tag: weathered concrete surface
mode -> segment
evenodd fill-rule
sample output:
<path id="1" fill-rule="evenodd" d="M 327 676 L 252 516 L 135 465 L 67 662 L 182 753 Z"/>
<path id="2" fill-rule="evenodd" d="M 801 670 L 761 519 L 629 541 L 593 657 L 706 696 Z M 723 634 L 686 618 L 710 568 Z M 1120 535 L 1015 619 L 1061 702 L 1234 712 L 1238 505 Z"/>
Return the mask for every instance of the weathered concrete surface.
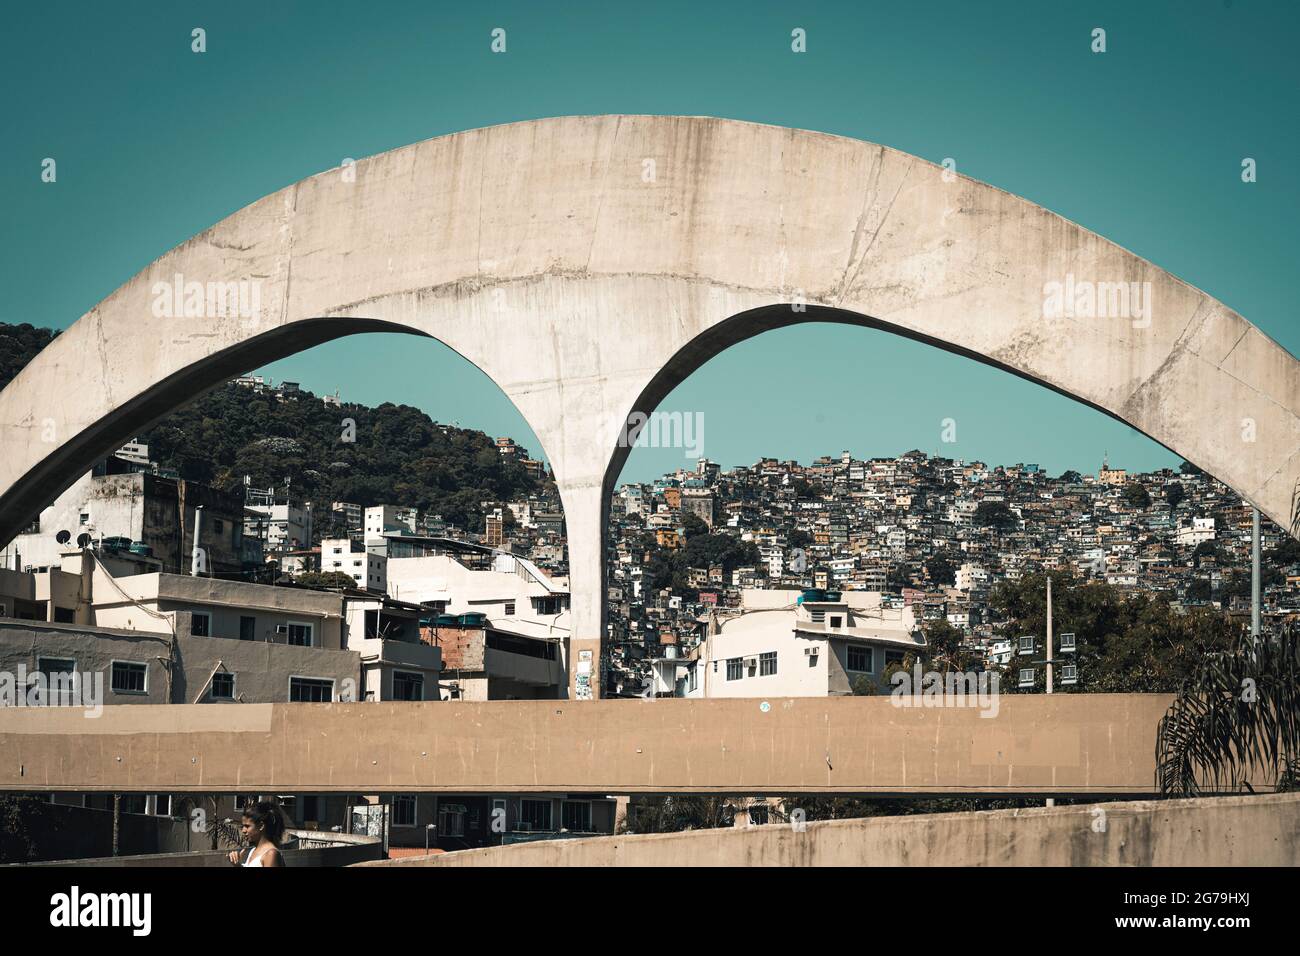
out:
<path id="1" fill-rule="evenodd" d="M 598 645 L 604 614 L 602 561 L 608 491 L 627 453 L 615 440 L 630 411 L 649 411 L 675 384 L 723 347 L 769 328 L 829 319 L 883 328 L 989 362 L 1079 399 L 1121 419 L 1215 475 L 1278 522 L 1288 526 L 1300 467 L 1300 367 L 1295 358 L 1232 310 L 1129 252 L 1025 200 L 890 149 L 824 134 L 698 117 L 605 116 L 556 118 L 463 132 L 391 151 L 358 163 L 351 183 L 337 169 L 303 180 L 240 211 L 158 259 L 63 333 L 0 394 L 0 540 L 6 540 L 101 455 L 183 400 L 242 371 L 342 335 L 377 329 L 435 336 L 479 367 L 508 394 L 537 434 L 555 471 L 568 522 L 575 661 Z M 189 283 L 260 281 L 261 313 L 255 318 L 156 318 L 154 286 L 180 276 Z M 1090 283 L 1150 282 L 1151 318 L 1044 318 L 1045 286 L 1071 277 Z M 1243 419 L 1253 420 L 1255 441 L 1243 441 Z"/>
<path id="2" fill-rule="evenodd" d="M 379 861 L 384 853 L 380 837 L 335 833 L 320 834 L 322 841 L 329 840 L 329 845 L 299 845 L 287 842 L 281 851 L 286 867 L 333 867 L 363 865 L 363 861 Z M 9 865 L 14 866 L 119 868 L 156 867 L 203 868 L 231 868 L 227 850 L 199 850 L 195 851 L 84 858 Z M 291 835 L 312 832 L 293 830 Z"/>
<path id="3" fill-rule="evenodd" d="M 1300 866 L 1300 794 L 1242 796 L 860 819 L 807 823 L 802 833 L 785 824 L 672 833 L 546 841 L 354 865 L 411 867 L 520 866 L 529 867 L 704 866 Z"/>
<path id="4" fill-rule="evenodd" d="M 1157 723 L 1172 701 L 1170 695 L 1054 695 L 1004 696 L 994 718 L 972 708 L 903 709 L 884 697 L 663 700 L 552 701 L 110 706 L 93 720 L 70 708 L 0 708 L 0 791 L 381 793 L 388 792 L 702 793 L 771 795 L 808 792 L 898 794 L 1148 794 L 1155 789 L 1154 751 Z"/>

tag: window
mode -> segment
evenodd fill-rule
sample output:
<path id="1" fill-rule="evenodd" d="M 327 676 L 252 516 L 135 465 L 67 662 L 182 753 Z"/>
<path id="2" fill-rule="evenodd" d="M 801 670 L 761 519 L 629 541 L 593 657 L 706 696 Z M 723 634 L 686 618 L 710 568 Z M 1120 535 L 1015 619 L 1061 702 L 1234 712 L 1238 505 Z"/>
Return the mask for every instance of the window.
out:
<path id="1" fill-rule="evenodd" d="M 55 607 L 54 623 L 75 623 L 75 613 L 73 609 Z"/>
<path id="2" fill-rule="evenodd" d="M 451 803 L 445 803 L 439 805 L 439 825 L 438 830 L 440 836 L 458 838 L 465 836 L 465 828 L 466 808 L 463 804 Z"/>
<path id="3" fill-rule="evenodd" d="M 287 823 L 291 825 L 297 821 L 297 808 L 298 800 L 296 795 L 278 795 L 276 799 Z"/>
<path id="4" fill-rule="evenodd" d="M 760 676 L 769 676 L 777 674 L 777 652 L 765 652 L 760 655 L 760 667 L 759 672 Z"/>
<path id="5" fill-rule="evenodd" d="M 1078 670 L 1076 664 L 1064 664 L 1061 668 L 1061 672 L 1062 682 L 1071 684 L 1077 682 Z"/>
<path id="6" fill-rule="evenodd" d="M 250 641 L 256 640 L 256 618 L 252 616 L 240 616 L 239 630 L 240 628 L 239 640 Z"/>
<path id="7" fill-rule="evenodd" d="M 235 695 L 235 677 L 234 673 L 221 672 L 213 674 L 210 691 L 210 698 L 217 700 L 233 700 Z"/>
<path id="8" fill-rule="evenodd" d="M 170 794 L 155 794 L 153 802 L 154 804 L 153 813 L 158 816 L 172 816 L 172 798 Z"/>
<path id="9" fill-rule="evenodd" d="M 79 518 L 79 525 L 86 525 L 90 522 L 90 517 L 89 513 L 80 513 Z"/>
<path id="10" fill-rule="evenodd" d="M 1021 636 L 1018 640 L 1018 649 L 1020 655 L 1031 655 L 1034 651 L 1034 638 L 1031 636 Z"/>
<path id="11" fill-rule="evenodd" d="M 293 702 L 329 702 L 333 700 L 334 681 L 330 679 L 324 679 L 305 677 L 290 677 L 289 700 Z"/>
<path id="12" fill-rule="evenodd" d="M 45 700 L 49 705 L 66 706 L 76 704 L 77 679 L 74 659 L 48 658 L 38 657 L 37 668 L 39 673 L 45 676 Z"/>
<path id="13" fill-rule="evenodd" d="M 1060 635 L 1060 647 L 1063 652 L 1072 652 L 1076 650 L 1076 635 L 1071 632 L 1067 632 Z"/>
<path id="14" fill-rule="evenodd" d="M 1019 671 L 1019 687 L 1025 687 L 1032 686 L 1035 681 L 1035 668 L 1021 668 Z"/>
<path id="15" fill-rule="evenodd" d="M 839 615 L 832 615 L 830 618 L 830 627 L 835 628 L 841 628 L 843 625 L 843 616 Z"/>
<path id="16" fill-rule="evenodd" d="M 847 670 L 867 673 L 874 673 L 874 659 L 873 648 L 861 645 L 848 645 L 847 650 Z"/>
<path id="17" fill-rule="evenodd" d="M 313 625 L 307 623 L 289 622 L 287 626 L 287 641 L 288 645 L 307 646 L 313 646 Z"/>
<path id="18" fill-rule="evenodd" d="M 213 533 L 219 535 L 224 534 L 224 523 L 222 519 L 218 518 L 214 518 L 213 523 Z"/>
<path id="19" fill-rule="evenodd" d="M 392 680 L 393 700 L 416 701 L 423 700 L 423 674 L 418 672 L 394 671 Z"/>
<path id="20" fill-rule="evenodd" d="M 591 822 L 592 810 L 590 801 L 573 801 L 565 800 L 562 804 L 562 827 L 569 831 L 586 833 L 593 832 Z"/>
<path id="21" fill-rule="evenodd" d="M 146 663 L 119 661 L 113 661 L 111 665 L 111 688 L 114 693 L 135 694 L 147 694 L 147 685 L 148 667 Z"/>
<path id="22" fill-rule="evenodd" d="M 416 796 L 411 794 L 402 794 L 394 796 L 392 810 L 392 825 L 397 826 L 405 826 L 410 827 L 416 825 Z"/>
<path id="23" fill-rule="evenodd" d="M 513 616 L 515 613 L 515 602 L 506 602 L 504 606 L 504 614 L 507 616 Z"/>
<path id="24" fill-rule="evenodd" d="M 518 829 L 530 831 L 548 831 L 552 829 L 552 805 L 550 800 L 536 800 L 522 799 L 520 805 L 520 812 L 518 824 Z"/>
<path id="25" fill-rule="evenodd" d="M 698 688 L 698 666 L 690 666 L 688 673 L 689 680 L 688 685 L 688 692 L 695 692 Z"/>
<path id="26" fill-rule="evenodd" d="M 194 636 L 211 636 L 211 614 L 204 612 L 193 612 L 191 619 L 191 634 Z"/>
<path id="27" fill-rule="evenodd" d="M 146 800 L 146 795 L 142 794 L 123 794 L 120 799 L 119 809 L 122 813 L 143 814 L 147 813 Z"/>
<path id="28" fill-rule="evenodd" d="M 743 658 L 732 658 L 727 660 L 727 681 L 741 679 L 743 676 Z"/>

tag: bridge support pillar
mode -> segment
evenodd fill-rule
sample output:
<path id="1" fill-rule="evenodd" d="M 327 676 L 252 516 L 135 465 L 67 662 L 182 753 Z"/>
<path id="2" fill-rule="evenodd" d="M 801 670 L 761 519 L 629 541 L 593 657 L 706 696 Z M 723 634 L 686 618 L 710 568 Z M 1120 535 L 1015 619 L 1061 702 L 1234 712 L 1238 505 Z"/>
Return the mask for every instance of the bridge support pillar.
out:
<path id="1" fill-rule="evenodd" d="M 565 513 L 569 566 L 569 585 L 571 605 L 571 625 L 568 655 L 569 683 L 568 697 L 572 700 L 596 700 L 601 698 L 601 651 L 606 619 L 605 583 L 605 546 L 608 503 L 600 483 L 576 485 L 559 485 Z"/>

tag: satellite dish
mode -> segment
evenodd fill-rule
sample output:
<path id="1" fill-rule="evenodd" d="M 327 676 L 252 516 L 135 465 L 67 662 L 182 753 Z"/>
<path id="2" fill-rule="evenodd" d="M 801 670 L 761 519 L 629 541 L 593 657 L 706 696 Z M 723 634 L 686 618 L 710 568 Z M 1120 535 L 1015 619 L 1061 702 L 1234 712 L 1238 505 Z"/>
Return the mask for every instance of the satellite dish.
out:
<path id="1" fill-rule="evenodd" d="M 82 533 L 78 535 L 77 540 L 78 547 L 83 549 L 88 548 L 91 544 L 92 539 L 90 534 L 86 533 Z"/>
<path id="2" fill-rule="evenodd" d="M 56 541 L 61 545 L 66 545 L 71 539 L 71 533 L 67 530 L 60 530 L 56 536 Z"/>

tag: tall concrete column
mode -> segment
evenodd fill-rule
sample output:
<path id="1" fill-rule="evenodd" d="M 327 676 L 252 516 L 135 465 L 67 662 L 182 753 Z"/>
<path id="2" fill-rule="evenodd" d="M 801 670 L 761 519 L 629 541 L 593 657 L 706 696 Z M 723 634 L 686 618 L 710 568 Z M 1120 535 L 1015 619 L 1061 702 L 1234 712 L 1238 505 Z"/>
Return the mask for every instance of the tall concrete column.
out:
<path id="1" fill-rule="evenodd" d="M 559 485 L 565 513 L 570 574 L 571 624 L 569 655 L 569 700 L 601 699 L 600 674 L 601 648 L 606 625 L 605 576 L 604 558 L 607 529 L 607 501 L 599 484 Z"/>

